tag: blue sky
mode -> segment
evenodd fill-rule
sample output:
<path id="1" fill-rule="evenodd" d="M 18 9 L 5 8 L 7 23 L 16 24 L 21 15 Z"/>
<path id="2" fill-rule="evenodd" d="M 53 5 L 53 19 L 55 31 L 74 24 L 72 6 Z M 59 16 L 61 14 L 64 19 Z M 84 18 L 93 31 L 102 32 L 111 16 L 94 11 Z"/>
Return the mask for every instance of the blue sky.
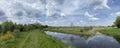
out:
<path id="1" fill-rule="evenodd" d="M 112 25 L 116 18 L 116 17 L 120 15 L 120 0 L 1 0 L 0 3 L 0 23 L 1 23 L 5 21 L 10 20 L 17 23 L 27 24 L 31 23 L 40 22 L 41 24 L 53 26 L 68 26 L 72 23 L 74 23 L 74 25 L 79 26 L 103 26 Z"/>

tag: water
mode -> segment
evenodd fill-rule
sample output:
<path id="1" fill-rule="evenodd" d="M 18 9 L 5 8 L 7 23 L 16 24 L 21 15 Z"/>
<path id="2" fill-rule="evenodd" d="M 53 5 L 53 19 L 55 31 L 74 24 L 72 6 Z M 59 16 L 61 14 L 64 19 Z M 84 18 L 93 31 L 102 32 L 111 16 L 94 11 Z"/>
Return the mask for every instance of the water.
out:
<path id="1" fill-rule="evenodd" d="M 46 34 L 56 38 L 63 42 L 64 43 L 69 46 L 72 46 L 76 48 L 120 48 L 120 44 L 116 41 L 117 40 L 113 38 L 113 37 L 101 35 L 97 36 L 90 37 L 86 39 L 86 38 L 80 36 L 69 34 L 60 33 L 54 32 L 46 31 Z"/>

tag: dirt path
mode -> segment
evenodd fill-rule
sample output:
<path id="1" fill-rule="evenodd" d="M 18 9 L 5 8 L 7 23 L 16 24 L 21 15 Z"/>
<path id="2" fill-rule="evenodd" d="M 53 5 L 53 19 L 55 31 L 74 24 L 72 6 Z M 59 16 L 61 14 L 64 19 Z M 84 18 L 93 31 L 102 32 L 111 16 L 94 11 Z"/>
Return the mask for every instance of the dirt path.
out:
<path id="1" fill-rule="evenodd" d="M 99 28 L 94 28 L 90 30 L 87 32 L 97 35 L 104 35 L 102 33 L 97 31 L 98 32 L 94 31 L 98 29 Z"/>

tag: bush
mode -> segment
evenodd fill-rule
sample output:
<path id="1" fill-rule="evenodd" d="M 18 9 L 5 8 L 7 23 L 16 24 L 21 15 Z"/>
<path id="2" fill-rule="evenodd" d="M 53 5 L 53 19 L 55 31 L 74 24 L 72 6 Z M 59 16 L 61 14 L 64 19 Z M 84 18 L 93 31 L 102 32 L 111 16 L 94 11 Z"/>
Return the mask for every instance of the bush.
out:
<path id="1" fill-rule="evenodd" d="M 9 40 L 14 38 L 13 34 L 9 31 L 8 32 L 0 37 L 0 41 L 4 41 Z"/>

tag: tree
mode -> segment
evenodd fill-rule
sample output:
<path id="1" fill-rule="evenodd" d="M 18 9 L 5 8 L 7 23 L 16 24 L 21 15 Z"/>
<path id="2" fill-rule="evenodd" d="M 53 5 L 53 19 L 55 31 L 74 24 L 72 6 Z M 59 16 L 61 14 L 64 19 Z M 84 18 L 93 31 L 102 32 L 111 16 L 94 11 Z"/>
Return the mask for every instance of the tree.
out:
<path id="1" fill-rule="evenodd" d="M 11 33 L 14 29 L 14 25 L 13 22 L 9 21 L 5 21 L 7 22 L 3 22 L 1 26 L 3 34 L 4 33 L 8 32 L 6 31 L 11 31 Z"/>
<path id="2" fill-rule="evenodd" d="M 1 25 L 0 24 L 0 34 L 2 31 Z"/>
<path id="3" fill-rule="evenodd" d="M 120 16 L 118 16 L 115 22 L 115 27 L 116 25 L 119 29 L 120 27 Z"/>

